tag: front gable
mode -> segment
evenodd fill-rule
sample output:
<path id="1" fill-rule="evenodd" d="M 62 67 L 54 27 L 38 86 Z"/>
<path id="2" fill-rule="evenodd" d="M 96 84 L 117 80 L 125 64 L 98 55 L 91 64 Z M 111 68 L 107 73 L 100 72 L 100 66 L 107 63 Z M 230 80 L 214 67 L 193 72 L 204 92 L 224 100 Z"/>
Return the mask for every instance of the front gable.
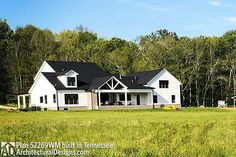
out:
<path id="1" fill-rule="evenodd" d="M 173 83 L 176 84 L 180 85 L 183 84 L 170 73 L 165 69 L 164 69 L 160 72 L 147 83 L 147 86 L 152 86 L 153 84 L 157 84 L 157 80 L 159 83 L 159 80 L 168 80 Z"/>
<path id="2" fill-rule="evenodd" d="M 123 84 L 123 83 L 113 76 L 112 77 L 101 85 L 98 89 L 102 89 L 101 90 L 103 89 L 114 90 L 126 88 L 127 90 L 127 86 Z"/>
<path id="3" fill-rule="evenodd" d="M 36 87 L 37 88 L 43 87 L 45 91 L 46 90 L 48 89 L 46 88 L 51 88 L 55 89 L 55 88 L 43 74 L 44 73 L 40 73 L 37 77 L 33 84 L 29 90 L 28 93 L 32 93 L 33 89 L 34 91 Z"/>
<path id="4" fill-rule="evenodd" d="M 34 78 L 34 80 L 36 80 L 42 72 L 55 72 L 55 70 L 46 62 L 48 61 L 44 61 L 37 73 Z"/>

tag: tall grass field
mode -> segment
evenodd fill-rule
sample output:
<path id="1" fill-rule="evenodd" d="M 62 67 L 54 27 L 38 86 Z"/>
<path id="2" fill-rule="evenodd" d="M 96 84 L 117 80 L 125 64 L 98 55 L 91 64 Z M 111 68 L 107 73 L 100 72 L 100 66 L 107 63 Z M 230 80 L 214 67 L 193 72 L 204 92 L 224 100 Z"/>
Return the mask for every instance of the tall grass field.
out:
<path id="1" fill-rule="evenodd" d="M 101 143 L 112 144 L 112 148 L 106 149 L 96 148 L 98 149 L 89 149 L 89 156 L 143 156 L 196 157 L 210 157 L 236 156 L 236 112 L 223 109 L 183 109 L 179 111 L 172 110 L 170 111 L 156 109 L 154 110 L 136 110 L 102 111 L 53 111 L 31 112 L 24 112 L 10 113 L 4 110 L 0 111 L 0 141 L 16 141 L 24 143 L 37 142 L 68 142 L 84 143 L 84 142 L 97 144 Z"/>

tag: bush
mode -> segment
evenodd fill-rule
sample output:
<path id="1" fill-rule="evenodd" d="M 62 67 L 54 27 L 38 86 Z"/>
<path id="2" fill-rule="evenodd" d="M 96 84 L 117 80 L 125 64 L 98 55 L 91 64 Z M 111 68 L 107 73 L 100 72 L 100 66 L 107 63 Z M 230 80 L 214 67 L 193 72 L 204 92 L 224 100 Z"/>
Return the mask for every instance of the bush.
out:
<path id="1" fill-rule="evenodd" d="M 32 111 L 32 108 L 26 107 L 28 108 L 20 108 L 19 111 L 25 111 L 23 112 Z"/>
<path id="2" fill-rule="evenodd" d="M 33 111 L 41 111 L 41 107 L 39 106 L 32 106 L 31 109 Z"/>
<path id="3" fill-rule="evenodd" d="M 45 111 L 49 110 L 45 107 L 44 110 Z"/>

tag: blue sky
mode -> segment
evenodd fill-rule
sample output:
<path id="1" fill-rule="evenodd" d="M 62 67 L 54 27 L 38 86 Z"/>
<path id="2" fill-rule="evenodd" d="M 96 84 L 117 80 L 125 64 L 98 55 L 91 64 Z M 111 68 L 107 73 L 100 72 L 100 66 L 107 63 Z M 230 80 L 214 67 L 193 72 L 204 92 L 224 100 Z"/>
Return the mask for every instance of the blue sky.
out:
<path id="1" fill-rule="evenodd" d="M 23 26 L 27 24 L 32 24 L 42 28 L 47 28 L 51 30 L 55 33 L 68 29 L 72 29 L 81 24 L 87 27 L 90 31 L 94 31 L 101 37 L 110 38 L 114 36 L 130 40 L 135 40 L 140 35 L 146 35 L 158 29 L 167 29 L 175 32 L 180 36 L 187 36 L 192 37 L 201 35 L 214 36 L 220 36 L 228 30 L 236 29 L 236 0 L 150 0 L 0 0 L 0 18 L 8 19 L 7 20 L 13 30 L 18 26 Z"/>

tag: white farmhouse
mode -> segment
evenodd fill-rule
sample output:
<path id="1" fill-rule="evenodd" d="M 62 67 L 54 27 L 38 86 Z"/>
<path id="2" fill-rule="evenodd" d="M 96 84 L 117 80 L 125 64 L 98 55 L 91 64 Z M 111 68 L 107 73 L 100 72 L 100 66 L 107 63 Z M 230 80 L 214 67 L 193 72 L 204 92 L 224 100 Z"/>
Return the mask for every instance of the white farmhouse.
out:
<path id="1" fill-rule="evenodd" d="M 139 72 L 125 76 L 120 76 L 110 75 L 104 72 L 99 66 L 94 63 L 71 62 L 59 61 L 44 61 L 44 62 L 36 75 L 32 86 L 29 91 L 30 99 L 30 106 L 39 106 L 42 108 L 55 109 L 70 109 L 74 108 L 79 109 L 91 109 L 114 108 L 145 107 L 150 108 L 162 105 L 176 105 L 180 106 L 181 102 L 180 87 L 181 83 L 165 69 Z"/>

